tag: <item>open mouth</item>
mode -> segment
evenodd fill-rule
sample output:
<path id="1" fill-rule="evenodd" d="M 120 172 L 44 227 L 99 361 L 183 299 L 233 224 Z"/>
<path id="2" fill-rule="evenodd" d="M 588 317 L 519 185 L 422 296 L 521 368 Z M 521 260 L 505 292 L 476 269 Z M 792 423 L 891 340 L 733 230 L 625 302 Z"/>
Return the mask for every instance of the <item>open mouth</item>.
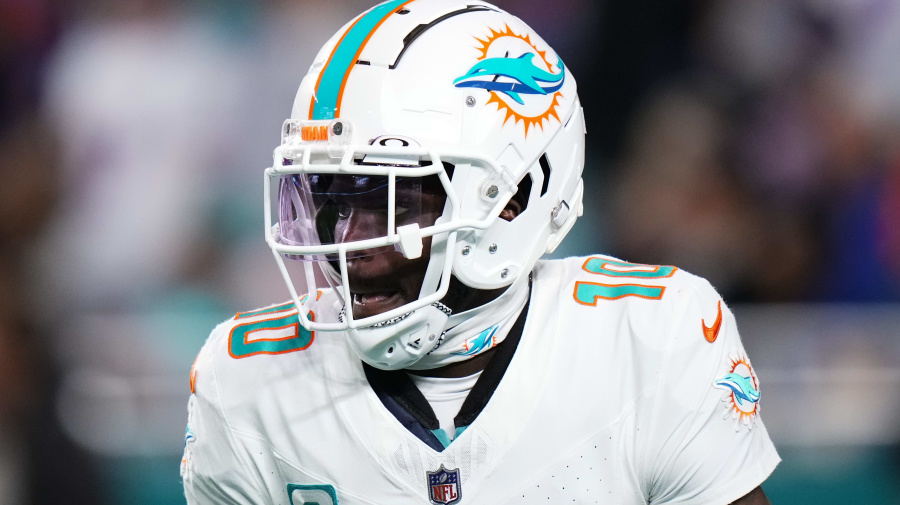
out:
<path id="1" fill-rule="evenodd" d="M 382 292 L 362 293 L 353 293 L 352 296 L 354 305 L 365 306 L 372 304 L 376 304 L 383 303 L 399 293 L 398 291 L 380 291 Z"/>
<path id="2" fill-rule="evenodd" d="M 389 311 L 404 304 L 406 301 L 399 290 L 385 290 L 381 291 L 361 292 L 352 292 L 352 305 L 353 315 L 355 319 L 360 319 Z"/>

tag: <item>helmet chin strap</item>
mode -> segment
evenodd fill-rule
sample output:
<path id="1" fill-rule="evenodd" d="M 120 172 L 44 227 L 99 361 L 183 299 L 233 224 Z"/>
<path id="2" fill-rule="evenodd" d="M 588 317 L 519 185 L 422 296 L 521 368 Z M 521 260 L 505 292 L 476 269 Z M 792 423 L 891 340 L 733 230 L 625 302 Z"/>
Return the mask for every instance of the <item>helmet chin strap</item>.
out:
<path id="1" fill-rule="evenodd" d="M 512 284 L 502 295 L 483 305 L 458 314 L 451 315 L 451 310 L 440 301 L 376 325 L 348 330 L 348 340 L 360 358 L 371 366 L 384 370 L 397 370 L 401 369 L 422 370 L 432 369 L 469 359 L 486 351 L 501 343 L 506 337 L 530 295 L 530 284 L 526 275 Z M 345 306 L 340 315 L 343 321 Z"/>
<path id="2" fill-rule="evenodd" d="M 488 303 L 461 313 L 451 315 L 448 319 L 444 330 L 434 348 L 423 357 L 403 368 L 415 370 L 424 370 L 437 368 L 472 358 L 496 346 L 504 340 L 527 301 L 530 294 L 528 275 L 516 281 L 501 295 Z"/>
<path id="3" fill-rule="evenodd" d="M 439 302 L 435 303 L 375 325 L 347 330 L 349 343 L 361 359 L 373 367 L 385 370 L 397 370 L 407 368 L 424 357 L 439 342 L 451 310 Z M 346 305 L 341 311 L 339 317 L 343 322 Z"/>

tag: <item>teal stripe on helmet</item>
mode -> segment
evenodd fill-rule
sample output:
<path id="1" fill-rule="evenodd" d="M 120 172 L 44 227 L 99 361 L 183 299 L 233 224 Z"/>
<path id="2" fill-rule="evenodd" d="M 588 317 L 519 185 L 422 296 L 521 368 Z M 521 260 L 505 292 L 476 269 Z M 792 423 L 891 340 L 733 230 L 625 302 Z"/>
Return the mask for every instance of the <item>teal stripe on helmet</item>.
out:
<path id="1" fill-rule="evenodd" d="M 356 55 L 360 48 L 368 39 L 373 30 L 388 16 L 410 0 L 392 0 L 375 7 L 360 18 L 348 31 L 339 43 L 326 67 L 322 70 L 322 75 L 316 90 L 310 120 L 326 120 L 335 119 L 342 85 L 356 61 Z"/>

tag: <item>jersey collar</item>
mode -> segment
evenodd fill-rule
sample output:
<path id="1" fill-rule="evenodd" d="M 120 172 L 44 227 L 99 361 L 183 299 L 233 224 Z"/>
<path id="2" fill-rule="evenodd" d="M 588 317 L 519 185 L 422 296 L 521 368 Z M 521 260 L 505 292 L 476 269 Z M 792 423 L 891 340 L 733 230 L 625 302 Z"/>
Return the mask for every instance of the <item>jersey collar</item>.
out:
<path id="1" fill-rule="evenodd" d="M 386 409 L 392 413 L 404 427 L 434 450 L 441 452 L 447 447 L 433 431 L 439 429 L 439 422 L 429 403 L 404 371 L 386 371 L 375 368 L 363 363 L 365 374 L 370 385 Z M 485 407 L 502 379 L 514 355 L 523 331 L 530 303 L 526 301 L 510 331 L 502 343 L 498 345 L 486 367 L 468 395 L 454 420 L 458 432 L 472 424 Z"/>

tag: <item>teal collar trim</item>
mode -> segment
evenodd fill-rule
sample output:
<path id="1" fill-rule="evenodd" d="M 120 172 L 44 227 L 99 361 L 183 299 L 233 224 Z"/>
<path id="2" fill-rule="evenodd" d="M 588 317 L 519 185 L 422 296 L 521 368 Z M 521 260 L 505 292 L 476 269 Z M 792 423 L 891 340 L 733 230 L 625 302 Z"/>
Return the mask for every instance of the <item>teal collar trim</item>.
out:
<path id="1" fill-rule="evenodd" d="M 446 448 L 464 432 L 469 426 L 460 426 L 455 429 L 453 440 L 449 438 L 445 430 L 440 428 L 436 429 L 430 431 L 441 444 Z"/>
<path id="2" fill-rule="evenodd" d="M 438 428 L 439 429 L 430 430 L 431 432 L 443 446 L 445 448 L 449 447 L 452 442 L 444 429 Z"/>

